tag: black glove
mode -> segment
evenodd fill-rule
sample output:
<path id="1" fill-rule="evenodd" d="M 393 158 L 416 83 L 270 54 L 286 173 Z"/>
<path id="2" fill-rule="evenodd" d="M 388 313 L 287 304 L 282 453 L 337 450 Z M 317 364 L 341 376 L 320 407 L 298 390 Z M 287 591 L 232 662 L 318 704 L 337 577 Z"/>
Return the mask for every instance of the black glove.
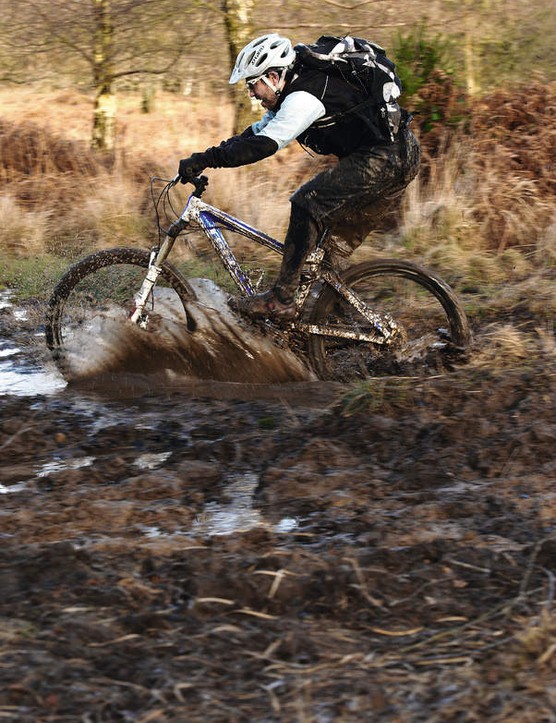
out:
<path id="1" fill-rule="evenodd" d="M 178 172 L 182 183 L 189 181 L 200 174 L 207 166 L 205 155 L 204 153 L 194 153 L 188 158 L 180 160 Z"/>
<path id="2" fill-rule="evenodd" d="M 178 173 L 183 184 L 197 176 L 206 168 L 235 167 L 250 164 L 263 159 L 275 153 L 278 149 L 278 144 L 275 140 L 261 135 L 256 137 L 249 128 L 241 134 L 222 142 L 219 146 L 209 148 L 201 153 L 194 153 L 189 158 L 180 160 Z"/>

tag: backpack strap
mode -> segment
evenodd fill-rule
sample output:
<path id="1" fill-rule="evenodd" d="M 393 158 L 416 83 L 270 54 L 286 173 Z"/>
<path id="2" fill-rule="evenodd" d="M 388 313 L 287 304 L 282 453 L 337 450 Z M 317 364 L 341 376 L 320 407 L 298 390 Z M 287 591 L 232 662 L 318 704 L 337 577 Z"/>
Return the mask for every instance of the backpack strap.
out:
<path id="1" fill-rule="evenodd" d="M 321 129 L 326 128 L 341 122 L 353 114 L 357 114 L 369 127 L 374 132 L 379 131 L 389 137 L 391 142 L 395 141 L 401 126 L 402 115 L 403 111 L 397 103 L 379 103 L 370 97 L 360 103 L 345 110 L 319 119 L 312 124 L 313 128 Z M 369 113 L 362 112 L 370 108 L 378 109 L 379 120 L 381 127 L 377 129 L 377 125 Z"/>

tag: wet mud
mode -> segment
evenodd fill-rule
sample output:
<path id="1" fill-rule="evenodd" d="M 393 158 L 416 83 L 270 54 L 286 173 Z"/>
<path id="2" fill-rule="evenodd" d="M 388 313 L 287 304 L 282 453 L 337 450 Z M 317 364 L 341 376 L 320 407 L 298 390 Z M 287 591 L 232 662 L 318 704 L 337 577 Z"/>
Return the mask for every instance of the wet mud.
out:
<path id="1" fill-rule="evenodd" d="M 556 380 L 554 358 L 549 354 L 520 368 L 468 367 L 424 380 L 381 378 L 364 391 L 304 379 L 262 384 L 189 379 L 119 370 L 92 376 L 41 394 L 5 394 L 1 397 L 0 444 L 0 718 L 27 723 L 54 721 L 261 721 L 389 721 L 551 721 L 555 711 L 556 619 L 554 612 L 556 561 Z M 10 337 L 6 318 L 5 334 L 30 359 L 20 322 Z"/>
<path id="2" fill-rule="evenodd" d="M 208 279 L 190 279 L 197 298 L 187 303 L 187 318 L 176 293 L 170 289 L 156 289 L 156 315 L 149 325 L 154 327 L 153 333 L 122 321 L 120 317 L 106 313 L 77 331 L 66 346 L 60 367 L 66 380 L 82 382 L 86 379 L 111 374 L 156 374 L 163 369 L 172 384 L 183 379 L 206 379 L 218 382 L 261 384 L 282 383 L 317 379 L 306 363 L 288 347 L 278 330 L 273 333 L 243 320 L 230 309 L 225 292 Z"/>

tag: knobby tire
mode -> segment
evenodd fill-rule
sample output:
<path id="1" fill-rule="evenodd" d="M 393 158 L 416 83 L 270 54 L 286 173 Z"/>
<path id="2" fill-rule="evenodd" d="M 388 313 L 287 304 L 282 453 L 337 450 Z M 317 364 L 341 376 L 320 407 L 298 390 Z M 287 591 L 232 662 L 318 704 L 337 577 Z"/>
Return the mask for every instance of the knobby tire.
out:
<path id="1" fill-rule="evenodd" d="M 308 354 L 313 367 L 319 378 L 346 382 L 375 376 L 392 375 L 420 376 L 438 372 L 452 367 L 455 360 L 462 357 L 470 342 L 470 332 L 466 315 L 454 291 L 443 281 L 432 273 L 412 263 L 393 259 L 384 259 L 354 265 L 343 272 L 342 280 L 358 294 L 373 311 L 389 313 L 404 329 L 405 339 L 389 346 L 312 334 L 308 341 Z M 315 303 L 309 321 L 314 324 L 331 324 L 364 331 L 370 329 L 370 322 L 343 300 L 335 289 L 326 284 Z"/>
<path id="2" fill-rule="evenodd" d="M 55 288 L 48 304 L 45 328 L 46 342 L 61 370 L 65 371 L 64 352 L 68 339 L 80 325 L 89 324 L 91 319 L 104 313 L 108 305 L 117 310 L 118 316 L 123 321 L 130 317 L 135 305 L 133 295 L 137 292 L 149 266 L 150 251 L 123 247 L 98 251 L 78 261 L 64 275 Z M 155 290 L 165 286 L 175 291 L 183 307 L 181 316 L 184 323 L 191 327 L 192 321 L 187 313 L 186 303 L 195 299 L 195 293 L 181 273 L 171 263 L 165 262 Z"/>

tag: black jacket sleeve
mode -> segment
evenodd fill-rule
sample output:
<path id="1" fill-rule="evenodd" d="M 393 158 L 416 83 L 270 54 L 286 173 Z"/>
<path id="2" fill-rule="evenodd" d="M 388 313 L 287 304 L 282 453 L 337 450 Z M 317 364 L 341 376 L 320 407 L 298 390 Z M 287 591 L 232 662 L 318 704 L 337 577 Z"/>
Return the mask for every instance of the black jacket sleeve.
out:
<path id="1" fill-rule="evenodd" d="M 209 148 L 204 153 L 199 154 L 207 167 L 217 168 L 222 167 L 235 167 L 254 163 L 272 155 L 278 150 L 278 144 L 274 140 L 264 136 L 254 135 L 250 128 L 241 134 L 233 137 L 217 146 Z"/>

